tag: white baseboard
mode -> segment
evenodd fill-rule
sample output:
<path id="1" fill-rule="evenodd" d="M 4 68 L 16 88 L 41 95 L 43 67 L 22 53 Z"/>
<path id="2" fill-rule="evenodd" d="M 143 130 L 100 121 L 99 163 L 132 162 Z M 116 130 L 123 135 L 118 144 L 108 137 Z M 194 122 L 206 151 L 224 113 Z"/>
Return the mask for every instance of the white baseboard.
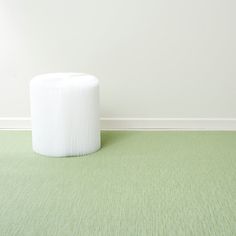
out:
<path id="1" fill-rule="evenodd" d="M 0 129 L 21 129 L 26 130 L 31 129 L 31 119 L 28 117 L 0 117 Z"/>
<path id="2" fill-rule="evenodd" d="M 236 130 L 236 118 L 101 118 L 101 128 L 104 130 Z M 29 117 L 0 117 L 0 129 L 26 129 L 26 130 L 31 128 L 30 119 Z"/>

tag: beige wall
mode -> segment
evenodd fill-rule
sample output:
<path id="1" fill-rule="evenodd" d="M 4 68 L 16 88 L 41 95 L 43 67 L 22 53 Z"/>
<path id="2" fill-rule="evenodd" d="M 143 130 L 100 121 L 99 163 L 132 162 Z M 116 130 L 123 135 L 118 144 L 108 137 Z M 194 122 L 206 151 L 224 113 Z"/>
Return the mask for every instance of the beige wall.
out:
<path id="1" fill-rule="evenodd" d="M 31 77 L 36 74 L 50 72 L 74 71 L 85 72 L 97 75 L 101 83 L 101 109 L 103 117 L 119 117 L 190 118 L 236 118 L 236 3 L 232 0 L 115 0 L 42 0 L 38 1 L 30 0 L 0 0 L 0 117 L 29 117 L 28 83 Z"/>

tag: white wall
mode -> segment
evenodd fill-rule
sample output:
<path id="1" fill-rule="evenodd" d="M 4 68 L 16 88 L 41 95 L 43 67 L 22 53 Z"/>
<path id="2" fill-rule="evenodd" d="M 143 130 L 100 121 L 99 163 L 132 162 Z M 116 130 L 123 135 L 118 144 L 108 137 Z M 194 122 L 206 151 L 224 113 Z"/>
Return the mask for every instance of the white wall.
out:
<path id="1" fill-rule="evenodd" d="M 0 0 L 0 117 L 29 117 L 28 84 L 32 76 L 40 73 L 70 71 L 80 71 L 97 75 L 101 83 L 101 108 L 103 117 L 128 117 L 141 118 L 145 117 L 160 118 L 236 118 L 236 2 L 231 0 L 63 0 Z"/>

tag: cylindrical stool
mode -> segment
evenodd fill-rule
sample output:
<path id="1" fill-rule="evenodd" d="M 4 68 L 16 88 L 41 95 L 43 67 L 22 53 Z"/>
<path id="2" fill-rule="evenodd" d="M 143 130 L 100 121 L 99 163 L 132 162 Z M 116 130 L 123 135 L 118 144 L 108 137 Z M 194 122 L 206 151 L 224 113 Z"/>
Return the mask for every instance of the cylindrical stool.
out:
<path id="1" fill-rule="evenodd" d="M 43 155 L 59 157 L 66 156 L 76 156 L 83 155 L 97 151 L 100 147 L 100 131 L 99 108 L 99 83 L 96 77 L 90 75 L 77 73 L 51 73 L 37 76 L 32 79 L 30 83 L 31 112 L 32 124 L 32 140 L 33 150 L 38 153 Z"/>

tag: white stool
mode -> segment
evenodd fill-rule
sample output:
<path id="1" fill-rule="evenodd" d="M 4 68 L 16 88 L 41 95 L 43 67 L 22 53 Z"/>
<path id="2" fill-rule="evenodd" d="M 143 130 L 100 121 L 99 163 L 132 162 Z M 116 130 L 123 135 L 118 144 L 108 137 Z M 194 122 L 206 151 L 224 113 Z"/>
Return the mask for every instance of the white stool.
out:
<path id="1" fill-rule="evenodd" d="M 32 140 L 33 150 L 38 153 L 43 155 L 59 157 L 66 156 L 74 156 L 83 155 L 97 151 L 100 147 L 100 131 L 99 108 L 99 82 L 94 76 L 77 73 L 52 73 L 50 74 L 45 74 L 34 77 L 30 83 L 31 112 L 32 124 Z"/>

